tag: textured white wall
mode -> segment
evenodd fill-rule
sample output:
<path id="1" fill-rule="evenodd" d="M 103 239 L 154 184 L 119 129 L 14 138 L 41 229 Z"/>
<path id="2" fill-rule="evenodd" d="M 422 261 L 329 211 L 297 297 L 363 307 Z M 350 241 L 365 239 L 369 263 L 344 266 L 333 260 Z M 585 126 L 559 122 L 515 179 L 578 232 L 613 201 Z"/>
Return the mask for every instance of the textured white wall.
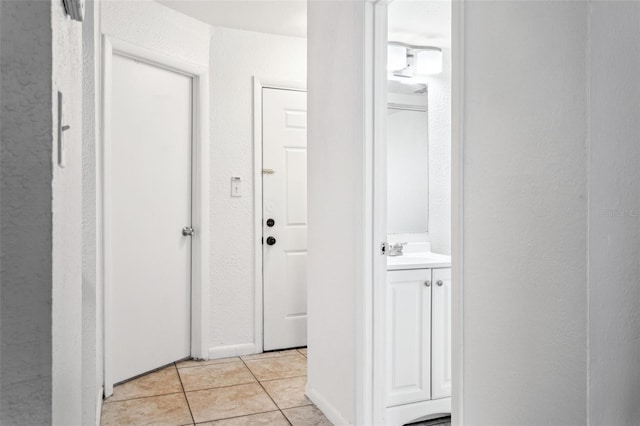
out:
<path id="1" fill-rule="evenodd" d="M 101 3 L 101 31 L 105 34 L 143 47 L 158 52 L 173 56 L 178 59 L 205 66 L 209 66 L 209 47 L 210 27 L 203 23 L 150 0 L 106 0 Z"/>
<path id="2" fill-rule="evenodd" d="M 356 342 L 364 338 L 356 329 L 360 290 L 364 286 L 365 254 L 366 250 L 363 246 L 365 231 L 365 78 L 365 2 L 325 1 L 310 1 L 308 5 L 308 189 L 310 195 L 308 201 L 308 315 L 308 394 L 334 424 L 357 424 L 358 405 L 356 384 L 359 380 Z"/>
<path id="3" fill-rule="evenodd" d="M 496 1 L 492 2 L 467 2 L 465 7 L 464 200 L 464 383 L 465 425 L 537 425 L 546 424 L 585 425 L 587 413 L 587 229 L 586 64 L 588 3 L 584 2 L 523 2 Z"/>
<path id="4" fill-rule="evenodd" d="M 259 235 L 254 235 L 254 211 L 262 206 L 254 206 L 253 189 L 254 146 L 253 141 L 253 88 L 252 77 L 256 76 L 263 80 L 306 82 L 306 40 L 304 39 L 223 28 L 212 28 L 210 77 L 211 93 L 210 97 L 211 129 L 211 182 L 210 186 L 211 230 L 211 300 L 210 323 L 211 339 L 210 352 L 211 356 L 222 356 L 237 353 L 254 351 L 255 297 L 255 256 L 261 256 L 260 252 L 254 254 L 254 244 Z M 230 176 L 240 176 L 243 180 L 242 186 L 243 196 L 235 199 L 230 196 Z"/>
<path id="5" fill-rule="evenodd" d="M 451 254 L 451 76 L 450 49 L 443 47 L 443 72 L 429 77 L 428 86 L 429 140 L 429 217 L 427 241 L 431 242 L 431 248 L 434 253 Z"/>
<path id="6" fill-rule="evenodd" d="M 51 336 L 52 258 L 52 57 L 52 3 L 39 1 L 1 1 L 0 6 L 0 206 L 0 277 L 2 288 L 0 294 L 0 422 L 4 425 L 51 424 L 52 344 Z"/>
<path id="7" fill-rule="evenodd" d="M 589 214 L 589 339 L 590 357 L 589 380 L 589 412 L 591 425 L 636 425 L 640 418 L 640 162 L 640 79 L 640 2 L 593 2 L 591 6 L 590 89 Z"/>
<path id="8" fill-rule="evenodd" d="M 51 161 L 53 162 L 52 201 L 53 236 L 53 269 L 52 318 L 53 323 L 52 372 L 53 399 L 52 404 L 52 423 L 58 425 L 70 425 L 81 424 L 82 389 L 82 252 L 82 43 L 81 24 L 68 18 L 61 2 L 52 2 L 52 68 L 53 90 L 51 96 L 53 104 L 53 125 L 51 129 L 53 136 L 53 149 Z M 58 92 L 63 92 L 63 124 L 72 127 L 64 133 L 66 149 L 66 164 L 64 168 L 57 167 L 58 123 L 58 111 L 57 100 Z"/>

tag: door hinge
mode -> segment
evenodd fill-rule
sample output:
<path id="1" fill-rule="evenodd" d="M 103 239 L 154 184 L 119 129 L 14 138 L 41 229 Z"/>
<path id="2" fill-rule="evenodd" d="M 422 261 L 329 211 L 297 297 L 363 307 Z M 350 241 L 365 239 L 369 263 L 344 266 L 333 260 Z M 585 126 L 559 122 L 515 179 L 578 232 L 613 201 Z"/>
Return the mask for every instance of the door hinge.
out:
<path id="1" fill-rule="evenodd" d="M 388 243 L 386 242 L 382 242 L 380 245 L 380 254 L 384 256 L 386 256 L 388 255 L 389 247 Z"/>

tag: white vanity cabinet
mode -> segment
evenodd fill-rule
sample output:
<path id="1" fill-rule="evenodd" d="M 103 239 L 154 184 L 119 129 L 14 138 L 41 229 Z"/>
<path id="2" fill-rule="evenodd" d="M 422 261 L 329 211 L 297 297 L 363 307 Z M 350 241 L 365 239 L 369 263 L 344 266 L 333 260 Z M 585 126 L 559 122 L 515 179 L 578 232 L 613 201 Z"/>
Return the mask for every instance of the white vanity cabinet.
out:
<path id="1" fill-rule="evenodd" d="M 415 270 L 401 270 L 388 272 L 387 300 L 387 339 L 386 352 L 387 366 L 386 370 L 387 406 L 392 406 L 431 399 L 431 367 L 430 362 L 431 318 L 431 302 L 432 296 L 430 287 L 431 275 L 431 269 L 417 269 Z"/>
<path id="2" fill-rule="evenodd" d="M 386 315 L 386 362 L 386 388 L 387 424 L 402 424 L 428 417 L 450 413 L 451 379 L 451 267 L 399 269 L 389 270 L 387 274 Z"/>
<path id="3" fill-rule="evenodd" d="M 451 370 L 451 268 L 444 269 L 432 269 L 432 312 L 431 316 L 432 328 L 431 348 L 432 390 L 432 399 L 451 397 L 451 387 L 452 383 Z"/>

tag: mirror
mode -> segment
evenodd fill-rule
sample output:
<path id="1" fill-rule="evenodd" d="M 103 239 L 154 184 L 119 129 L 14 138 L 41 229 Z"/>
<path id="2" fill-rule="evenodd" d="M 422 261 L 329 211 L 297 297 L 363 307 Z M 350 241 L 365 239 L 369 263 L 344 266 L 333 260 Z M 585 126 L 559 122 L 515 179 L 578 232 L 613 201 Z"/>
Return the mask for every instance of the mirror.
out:
<path id="1" fill-rule="evenodd" d="M 428 158 L 428 119 L 426 85 L 419 93 L 399 95 L 389 94 L 387 130 L 387 229 L 389 234 L 409 234 L 426 233 L 428 229 L 428 205 L 429 193 Z"/>

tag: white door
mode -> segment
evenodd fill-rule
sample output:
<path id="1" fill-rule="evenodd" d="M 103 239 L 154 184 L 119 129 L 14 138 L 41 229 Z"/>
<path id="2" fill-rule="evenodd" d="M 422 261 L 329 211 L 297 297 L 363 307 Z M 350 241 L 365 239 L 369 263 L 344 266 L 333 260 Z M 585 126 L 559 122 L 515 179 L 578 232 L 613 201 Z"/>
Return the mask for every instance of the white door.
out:
<path id="1" fill-rule="evenodd" d="M 386 384 L 387 392 L 386 403 L 387 407 L 427 400 L 431 399 L 431 364 L 430 360 L 431 332 L 431 270 L 427 269 L 389 271 L 387 275 L 386 316 Z"/>
<path id="2" fill-rule="evenodd" d="M 451 268 L 445 269 L 433 269 L 433 287 L 432 292 L 433 302 L 432 325 L 433 329 L 432 344 L 432 399 L 451 397 L 452 376 L 451 378 Z"/>
<path id="3" fill-rule="evenodd" d="M 182 235 L 182 228 L 191 224 L 192 78 L 163 68 L 114 54 L 112 63 L 110 143 L 105 148 L 105 199 L 106 285 L 110 294 L 107 308 L 110 313 L 107 361 L 111 365 L 111 382 L 116 383 L 190 355 L 191 283 L 191 237 Z"/>
<path id="4" fill-rule="evenodd" d="M 273 89 L 264 88 L 262 92 L 263 139 L 263 251 L 264 331 L 264 350 L 270 350 L 306 346 L 307 338 L 307 152 L 306 129 L 306 93 L 301 91 Z"/>

